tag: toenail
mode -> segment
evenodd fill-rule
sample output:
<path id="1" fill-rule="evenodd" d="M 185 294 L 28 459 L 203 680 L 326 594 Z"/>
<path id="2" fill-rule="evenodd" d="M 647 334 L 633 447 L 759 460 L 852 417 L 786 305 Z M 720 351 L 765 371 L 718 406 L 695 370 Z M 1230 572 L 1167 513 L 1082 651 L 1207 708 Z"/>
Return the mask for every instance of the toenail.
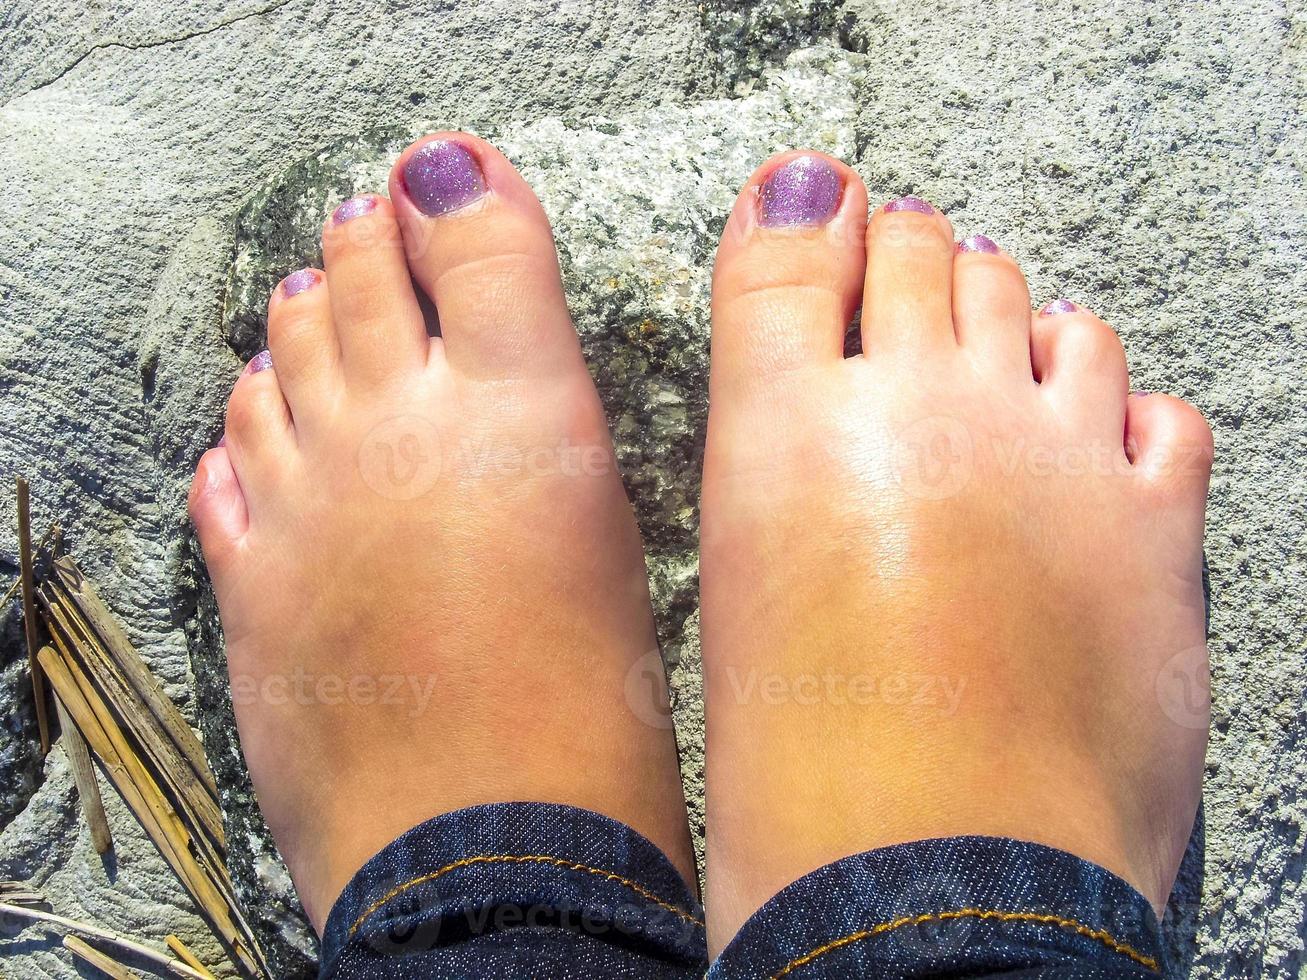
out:
<path id="1" fill-rule="evenodd" d="M 346 200 L 335 209 L 332 214 L 332 223 L 338 225 L 352 219 L 375 211 L 377 204 L 376 198 L 371 195 L 360 195 Z"/>
<path id="2" fill-rule="evenodd" d="M 801 156 L 774 171 L 763 184 L 760 198 L 761 224 L 768 227 L 814 225 L 824 224 L 836 213 L 842 193 L 842 178 L 824 159 L 812 156 Z"/>
<path id="3" fill-rule="evenodd" d="M 264 350 L 255 355 L 248 363 L 244 371 L 245 374 L 255 374 L 268 369 L 272 367 L 272 360 L 269 350 Z"/>
<path id="4" fill-rule="evenodd" d="M 883 210 L 888 213 L 902 212 L 909 211 L 932 216 L 936 211 L 927 201 L 915 196 L 909 195 L 887 203 Z"/>
<path id="5" fill-rule="evenodd" d="M 991 254 L 997 254 L 1000 250 L 996 243 L 988 237 L 982 234 L 976 234 L 968 237 L 958 244 L 958 252 L 973 252 Z"/>
<path id="6" fill-rule="evenodd" d="M 226 446 L 226 439 L 225 434 L 218 440 L 214 448 L 222 448 Z"/>
<path id="7" fill-rule="evenodd" d="M 1136 390 L 1131 392 L 1131 395 L 1135 397 L 1146 397 L 1154 393 L 1146 390 Z"/>
<path id="8" fill-rule="evenodd" d="M 282 282 L 282 289 L 284 297 L 291 297 L 312 287 L 318 283 L 318 273 L 311 269 L 303 269 L 289 275 Z"/>
<path id="9" fill-rule="evenodd" d="M 1075 312 L 1079 309 L 1077 305 L 1070 301 L 1065 299 L 1059 299 L 1049 303 L 1041 309 L 1040 316 L 1049 316 L 1066 313 Z"/>
<path id="10" fill-rule="evenodd" d="M 403 171 L 404 186 L 413 202 L 423 213 L 433 216 L 444 214 L 466 206 L 482 196 L 486 189 L 481 169 L 474 155 L 460 143 L 447 140 L 435 140 L 420 147 L 411 155 Z"/>

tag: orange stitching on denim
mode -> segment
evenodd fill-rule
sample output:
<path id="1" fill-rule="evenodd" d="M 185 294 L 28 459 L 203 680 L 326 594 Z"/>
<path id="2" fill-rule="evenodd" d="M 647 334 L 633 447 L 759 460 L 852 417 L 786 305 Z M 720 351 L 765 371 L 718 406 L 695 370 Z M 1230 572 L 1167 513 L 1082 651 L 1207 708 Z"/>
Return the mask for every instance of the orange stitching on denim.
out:
<path id="1" fill-rule="evenodd" d="M 620 884 L 663 909 L 671 912 L 693 925 L 703 928 L 703 923 L 692 915 L 660 899 L 654 894 L 633 881 L 611 872 L 545 855 L 483 855 L 459 860 L 428 874 L 411 880 L 394 888 L 365 909 L 349 928 L 348 936 L 352 939 L 367 918 L 390 901 L 411 888 L 433 881 L 453 871 L 476 864 L 493 863 L 541 863 L 576 871 L 583 871 Z"/>
<path id="2" fill-rule="evenodd" d="M 854 933 L 821 946 L 791 961 L 769 980 L 776 980 L 828 953 L 865 939 L 872 938 L 905 926 L 966 918 L 991 919 L 1056 925 L 1073 931 L 1080 935 L 1100 942 L 1112 951 L 1122 954 L 1154 972 L 1161 972 L 1157 959 L 1144 955 L 1130 946 L 1118 941 L 1105 931 L 1092 929 L 1076 921 L 1051 915 L 976 909 L 963 909 L 954 911 L 917 915 L 879 924 L 869 929 Z"/>

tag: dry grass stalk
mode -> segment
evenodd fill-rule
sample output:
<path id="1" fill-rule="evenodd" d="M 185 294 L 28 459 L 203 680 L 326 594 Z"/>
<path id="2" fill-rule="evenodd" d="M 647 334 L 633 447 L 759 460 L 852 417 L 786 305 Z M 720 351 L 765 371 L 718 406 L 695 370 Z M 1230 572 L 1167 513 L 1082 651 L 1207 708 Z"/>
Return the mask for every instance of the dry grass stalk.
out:
<path id="1" fill-rule="evenodd" d="M 74 936 L 68 935 L 63 938 L 63 944 L 74 956 L 115 980 L 141 980 L 141 976 L 108 955 Z"/>
<path id="2" fill-rule="evenodd" d="M 26 907 L 5 901 L 0 903 L 0 917 L 7 916 L 65 934 L 71 933 L 80 936 L 90 937 L 111 945 L 156 966 L 174 976 L 195 980 L 212 980 L 185 963 L 179 962 L 156 950 L 106 929 L 41 910 Z"/>
<path id="3" fill-rule="evenodd" d="M 212 980 L 216 980 L 203 964 L 182 941 L 179 937 L 170 934 L 165 938 L 165 942 L 169 948 L 178 958 L 194 969 Z"/>
<path id="4" fill-rule="evenodd" d="M 56 697 L 55 704 L 60 723 L 61 737 L 74 777 L 82 810 L 87 822 L 93 846 L 98 854 L 106 854 L 112 847 L 112 837 L 107 821 L 95 774 L 86 744 L 76 726 L 68 716 L 62 702 Z"/>
<path id="5" fill-rule="evenodd" d="M 35 591 L 30 523 L 30 494 L 28 482 L 19 476 L 16 480 L 17 498 L 20 574 L 28 659 L 42 754 L 48 754 L 50 746 L 49 727 L 46 705 L 45 686 L 38 659 L 39 644 L 36 621 Z"/>
<path id="6" fill-rule="evenodd" d="M 96 655 L 83 649 L 85 644 L 54 602 L 49 607 L 57 625 L 52 631 L 56 644 L 41 651 L 40 662 L 72 720 L 103 767 L 107 775 L 196 904 L 200 913 L 244 977 L 266 978 L 268 972 L 249 927 L 239 909 L 224 862 L 204 834 L 180 815 L 125 735 L 115 714 L 83 665 Z M 129 702 L 117 705 L 117 713 L 139 714 L 143 709 Z"/>

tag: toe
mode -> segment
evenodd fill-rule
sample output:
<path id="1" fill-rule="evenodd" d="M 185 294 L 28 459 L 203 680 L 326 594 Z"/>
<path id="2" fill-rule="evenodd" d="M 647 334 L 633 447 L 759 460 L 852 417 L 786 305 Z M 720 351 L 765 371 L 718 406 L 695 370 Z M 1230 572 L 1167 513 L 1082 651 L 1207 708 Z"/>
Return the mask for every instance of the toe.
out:
<path id="1" fill-rule="evenodd" d="M 1036 314 L 1031 325 L 1031 355 L 1033 371 L 1044 395 L 1057 413 L 1068 423 L 1096 438 L 1119 442 L 1123 437 L 1128 386 L 1127 362 L 1121 341 L 1111 327 L 1086 310 L 1077 307 L 1068 311 Z"/>
<path id="2" fill-rule="evenodd" d="M 712 389 L 764 384 L 772 377 L 842 360 L 844 335 L 857 307 L 865 265 L 864 230 L 867 201 L 865 188 L 856 173 L 831 157 L 809 152 L 790 152 L 771 159 L 755 172 L 739 195 L 720 242 L 713 278 Z"/>
<path id="3" fill-rule="evenodd" d="M 951 300 L 955 246 L 950 223 L 930 205 L 915 196 L 890 202 L 873 215 L 866 230 L 866 274 L 862 307 L 862 349 L 869 356 L 907 352 L 915 355 L 925 350 L 955 347 Z"/>
<path id="4" fill-rule="evenodd" d="M 1137 392 L 1130 396 L 1127 406 L 1126 447 L 1136 473 L 1161 490 L 1191 504 L 1201 517 L 1204 508 L 1213 456 L 1213 437 L 1211 428 L 1198 410 L 1182 400 L 1168 395 Z"/>
<path id="5" fill-rule="evenodd" d="M 346 379 L 378 380 L 425 364 L 429 347 L 424 320 L 413 287 L 402 240 L 391 203 L 381 195 L 361 195 L 345 201 L 327 218 L 322 237 L 324 263 L 329 287 L 330 309 L 339 345 L 342 370 Z"/>
<path id="6" fill-rule="evenodd" d="M 265 352 L 253 358 L 235 385 L 228 402 L 224 445 L 244 494 L 247 508 L 252 512 L 257 511 L 261 486 L 293 452 L 296 440 L 290 410 L 283 395 L 269 354 Z"/>
<path id="7" fill-rule="evenodd" d="M 324 389 L 336 385 L 339 362 L 339 349 L 333 324 L 325 275 L 317 269 L 302 269 L 287 276 L 273 291 L 268 303 L 267 338 L 271 362 L 276 362 L 278 382 L 293 411 L 307 406 L 306 402 Z"/>
<path id="8" fill-rule="evenodd" d="M 248 515 L 244 498 L 227 450 L 221 446 L 206 452 L 201 458 L 194 476 L 188 498 L 188 508 L 192 521 L 196 528 L 204 554 L 215 575 L 220 574 L 222 564 L 248 528 Z"/>
<path id="9" fill-rule="evenodd" d="M 996 247 L 985 236 L 972 236 L 963 243 L 967 248 L 959 250 L 954 263 L 953 280 L 953 322 L 958 341 L 979 369 L 990 373 L 1018 377 L 1028 384 L 1031 379 L 1030 341 L 1030 299 L 1027 284 L 1019 266 L 1011 256 Z"/>
<path id="10" fill-rule="evenodd" d="M 551 228 L 539 200 L 509 161 L 489 143 L 460 132 L 431 136 L 405 150 L 391 172 L 390 188 L 412 276 L 436 305 L 444 347 L 451 368 L 468 376 L 491 379 L 583 369 L 579 342 L 566 307 Z"/>

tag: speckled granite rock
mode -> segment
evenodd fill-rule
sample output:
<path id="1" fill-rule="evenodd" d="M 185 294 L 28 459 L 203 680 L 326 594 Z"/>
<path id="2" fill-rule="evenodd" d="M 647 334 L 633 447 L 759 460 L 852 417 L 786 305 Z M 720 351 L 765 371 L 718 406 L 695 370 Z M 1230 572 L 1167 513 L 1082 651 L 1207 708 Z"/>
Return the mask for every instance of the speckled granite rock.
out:
<path id="1" fill-rule="evenodd" d="M 337 9 L 301 0 L 81 6 L 17 0 L 0 51 L 0 306 L 0 473 L 32 476 L 40 528 L 58 515 L 81 559 L 173 695 L 200 727 L 223 780 L 235 868 L 284 977 L 306 974 L 311 946 L 249 795 L 227 713 L 219 639 L 181 508 L 187 472 L 217 430 L 230 380 L 258 342 L 262 296 L 278 274 L 311 259 L 322 210 L 351 187 L 376 186 L 386 159 L 420 120 L 493 134 L 540 192 L 555 224 L 570 294 L 648 538 L 690 796 L 702 801 L 701 705 L 694 586 L 695 475 L 702 436 L 706 277 L 716 236 L 738 183 L 769 150 L 807 142 L 855 160 L 876 198 L 915 189 L 946 208 L 961 231 L 988 231 L 1026 264 L 1037 299 L 1062 294 L 1090 302 L 1125 334 L 1137 385 L 1182 393 L 1202 407 L 1216 428 L 1218 452 L 1209 534 L 1216 713 L 1206 801 L 1206 868 L 1195 850 L 1181 893 L 1201 896 L 1173 930 L 1178 976 L 1298 977 L 1303 968 L 1305 586 L 1303 350 L 1304 230 L 1301 16 L 1277 0 L 1084 6 L 1071 0 L 715 0 L 702 4 L 496 0 L 478 5 L 371 0 Z M 168 930 L 205 949 L 205 930 L 122 808 L 111 808 L 119 862 L 107 869 L 89 848 L 59 751 L 37 772 L 18 741 L 0 742 L 1 807 L 21 812 L 0 831 L 0 875 L 33 880 L 64 911 L 158 940 Z M 22 978 L 77 976 L 58 946 L 30 932 L 0 935 L 0 974 Z M 799 54 L 782 80 L 762 82 L 762 69 L 823 38 L 851 50 Z M 0 519 L 0 573 L 13 569 L 13 524 Z M 0 700 L 23 700 L 17 671 L 0 673 Z M 9 619 L 0 664 L 19 657 Z"/>

